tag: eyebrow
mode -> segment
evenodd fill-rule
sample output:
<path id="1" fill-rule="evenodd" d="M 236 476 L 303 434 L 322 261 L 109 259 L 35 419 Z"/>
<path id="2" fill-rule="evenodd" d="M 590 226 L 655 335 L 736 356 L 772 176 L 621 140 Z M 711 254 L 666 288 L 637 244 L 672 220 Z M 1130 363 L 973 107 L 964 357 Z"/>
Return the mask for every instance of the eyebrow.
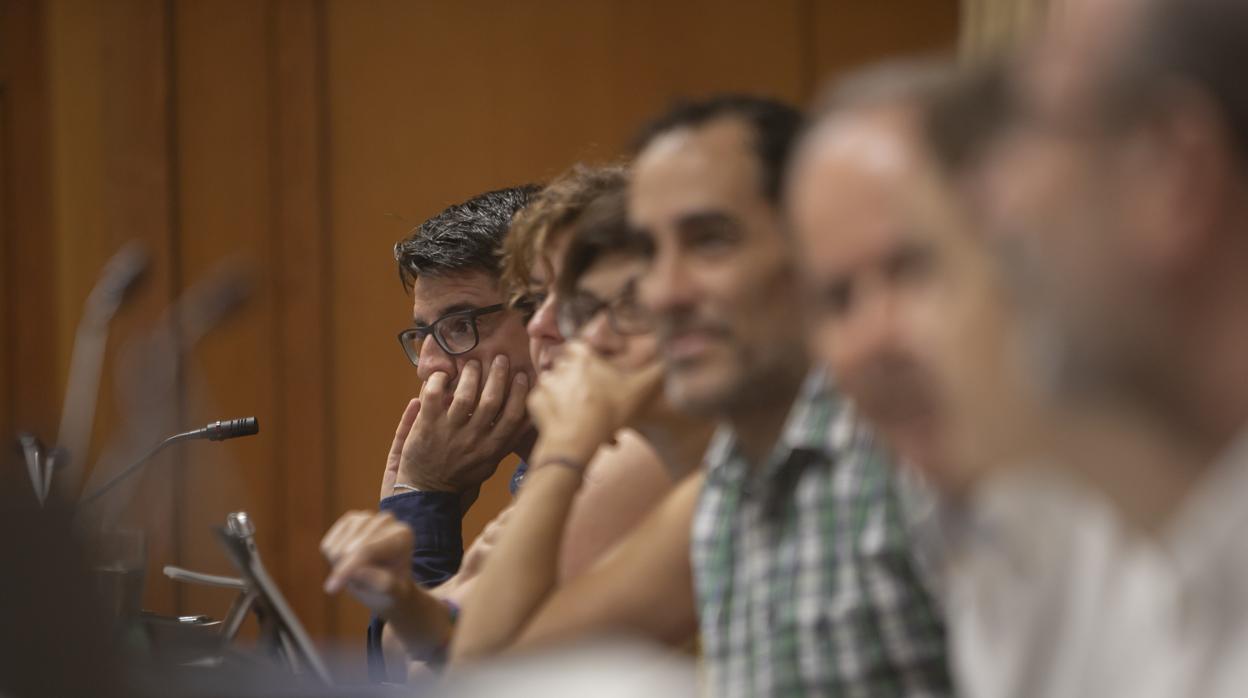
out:
<path id="1" fill-rule="evenodd" d="M 678 229 L 707 224 L 724 224 L 740 228 L 740 222 L 738 218 L 726 212 L 715 210 L 707 210 L 705 211 L 696 211 L 681 215 L 675 222 Z M 651 251 L 643 248 L 653 245 L 654 231 L 647 226 L 630 225 L 630 232 L 640 239 L 639 243 L 643 247 L 642 254 Z"/>
<path id="2" fill-rule="evenodd" d="M 683 215 L 675 221 L 679 227 L 684 227 L 708 223 L 723 224 L 738 226 L 739 222 L 736 217 L 722 211 L 712 210 L 706 211 L 697 211 Z"/>
<path id="3" fill-rule="evenodd" d="M 453 313 L 474 310 L 480 307 L 485 307 L 465 302 L 460 302 L 443 307 L 436 318 L 439 319 Z M 426 327 L 433 323 L 424 322 L 420 317 L 413 316 L 413 322 L 417 327 L 424 326 Z"/>

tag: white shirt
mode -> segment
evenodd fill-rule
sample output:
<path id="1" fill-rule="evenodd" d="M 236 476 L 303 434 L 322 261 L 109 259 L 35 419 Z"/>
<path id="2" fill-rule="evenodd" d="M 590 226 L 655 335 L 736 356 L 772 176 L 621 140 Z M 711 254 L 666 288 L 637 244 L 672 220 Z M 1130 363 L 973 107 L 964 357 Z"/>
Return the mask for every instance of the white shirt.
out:
<path id="1" fill-rule="evenodd" d="M 1073 697 L 1087 694 L 1080 690 L 1090 642 L 1100 609 L 1112 598 L 1113 579 L 1125 568 L 1123 535 L 1106 505 L 1050 468 L 1029 468 L 1004 475 L 983 486 L 966 508 L 948 511 L 941 517 L 945 540 L 946 604 L 955 675 L 960 694 L 969 698 Z"/>
<path id="2" fill-rule="evenodd" d="M 940 521 L 946 547 L 944 568 L 954 668 L 961 693 L 969 698 L 1090 697 L 1172 698 L 1248 696 L 1248 430 L 1210 471 L 1160 535 L 1150 538 L 1130 532 L 1105 501 L 1052 468 L 1029 468 L 1000 477 L 982 488 L 968 508 L 943 512 Z"/>
<path id="3" fill-rule="evenodd" d="M 1156 635 L 1114 633 L 1105 640 L 1124 643 L 1127 661 L 1137 661 L 1148 669 L 1130 675 L 1142 696 L 1187 696 L 1213 698 L 1248 696 L 1248 430 L 1244 431 L 1190 494 L 1182 507 L 1152 544 L 1144 547 L 1134 570 L 1126 614 L 1151 614 Z M 1120 620 L 1108 630 L 1131 627 Z"/>

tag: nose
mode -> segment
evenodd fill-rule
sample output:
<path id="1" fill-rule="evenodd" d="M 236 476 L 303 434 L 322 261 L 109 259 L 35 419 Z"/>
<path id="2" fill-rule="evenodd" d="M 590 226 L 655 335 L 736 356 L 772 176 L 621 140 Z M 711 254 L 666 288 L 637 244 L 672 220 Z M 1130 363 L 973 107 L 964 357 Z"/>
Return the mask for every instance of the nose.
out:
<path id="1" fill-rule="evenodd" d="M 531 339 L 540 340 L 547 344 L 562 344 L 565 340 L 559 330 L 557 320 L 557 297 L 555 293 L 551 292 L 536 310 L 526 326 L 526 331 Z"/>
<path id="2" fill-rule="evenodd" d="M 900 336 L 897 325 L 899 317 L 894 296 L 886 287 L 864 289 L 858 304 L 836 343 L 843 372 L 847 372 L 864 367 L 897 351 L 897 342 Z"/>
<path id="3" fill-rule="evenodd" d="M 583 327 L 580 333 L 580 338 L 584 341 L 601 356 L 608 357 L 615 356 L 623 350 L 624 339 L 612 328 L 607 316 L 606 312 L 600 312 Z"/>
<path id="4" fill-rule="evenodd" d="M 435 372 L 441 371 L 447 374 L 448 380 L 453 382 L 457 376 L 456 363 L 453 357 L 446 353 L 431 335 L 423 341 L 418 359 L 417 369 L 419 378 L 423 383 Z"/>
<path id="5" fill-rule="evenodd" d="M 693 302 L 694 288 L 688 272 L 677 253 L 657 254 L 638 282 L 638 299 L 643 308 L 657 317 L 686 308 Z"/>

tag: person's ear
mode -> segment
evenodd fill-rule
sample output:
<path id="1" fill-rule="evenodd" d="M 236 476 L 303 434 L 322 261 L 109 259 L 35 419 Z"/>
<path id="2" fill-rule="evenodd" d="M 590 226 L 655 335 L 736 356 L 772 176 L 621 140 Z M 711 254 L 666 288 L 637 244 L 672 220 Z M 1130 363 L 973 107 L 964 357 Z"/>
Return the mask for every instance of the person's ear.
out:
<path id="1" fill-rule="evenodd" d="M 1235 157 L 1236 145 L 1218 109 L 1204 93 L 1183 84 L 1165 89 L 1134 143 L 1124 176 L 1135 184 L 1123 199 L 1127 220 L 1131 220 L 1136 247 L 1147 270 L 1152 274 L 1173 278 L 1200 268 L 1202 257 L 1218 245 L 1218 237 L 1230 204 L 1238 194 Z"/>

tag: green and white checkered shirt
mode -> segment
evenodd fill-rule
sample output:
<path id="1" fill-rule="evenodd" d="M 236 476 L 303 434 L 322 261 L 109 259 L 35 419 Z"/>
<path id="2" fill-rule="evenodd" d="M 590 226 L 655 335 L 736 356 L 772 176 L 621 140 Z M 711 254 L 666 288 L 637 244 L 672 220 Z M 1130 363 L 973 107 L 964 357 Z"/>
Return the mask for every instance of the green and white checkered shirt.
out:
<path id="1" fill-rule="evenodd" d="M 922 697 L 951 695 L 943 619 L 917 561 L 898 476 L 891 458 L 819 372 L 808 378 L 785 424 L 782 439 L 753 476 L 731 430 L 720 429 L 707 452 L 707 480 L 695 514 L 691 553 L 709 695 L 726 698 L 737 696 L 806 696 Z"/>

